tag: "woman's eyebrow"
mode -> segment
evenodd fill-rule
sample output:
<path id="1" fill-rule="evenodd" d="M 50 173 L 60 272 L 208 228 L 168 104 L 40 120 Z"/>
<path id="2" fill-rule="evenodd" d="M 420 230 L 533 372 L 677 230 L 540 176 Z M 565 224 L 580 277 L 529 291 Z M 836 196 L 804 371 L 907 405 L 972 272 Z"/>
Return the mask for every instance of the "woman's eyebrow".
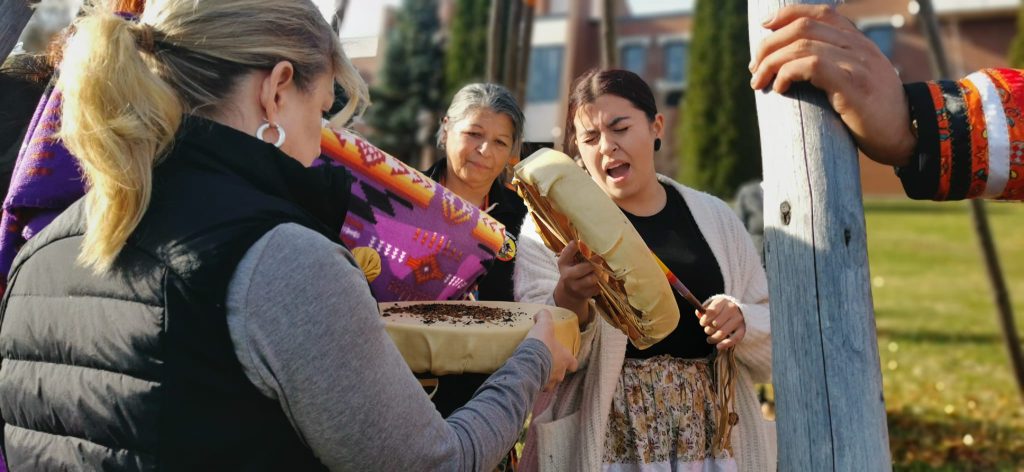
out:
<path id="1" fill-rule="evenodd" d="M 626 116 L 618 116 L 620 117 L 613 118 L 607 125 L 607 127 L 613 127 L 618 124 L 622 121 L 627 119 L 630 117 Z"/>

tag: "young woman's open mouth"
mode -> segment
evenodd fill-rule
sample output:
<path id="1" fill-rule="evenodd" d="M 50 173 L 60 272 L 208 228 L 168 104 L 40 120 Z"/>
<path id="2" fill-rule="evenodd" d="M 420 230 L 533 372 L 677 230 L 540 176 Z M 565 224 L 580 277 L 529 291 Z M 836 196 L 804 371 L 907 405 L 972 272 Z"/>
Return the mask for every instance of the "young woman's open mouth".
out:
<path id="1" fill-rule="evenodd" d="M 631 167 L 628 163 L 621 162 L 619 163 L 614 163 L 604 171 L 613 183 L 618 183 L 623 181 L 629 176 Z"/>

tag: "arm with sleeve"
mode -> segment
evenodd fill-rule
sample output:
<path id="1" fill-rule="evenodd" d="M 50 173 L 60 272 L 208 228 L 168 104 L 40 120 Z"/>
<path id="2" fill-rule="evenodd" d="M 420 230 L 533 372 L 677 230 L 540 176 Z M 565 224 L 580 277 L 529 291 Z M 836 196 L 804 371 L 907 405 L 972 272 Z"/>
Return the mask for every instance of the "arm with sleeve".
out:
<path id="1" fill-rule="evenodd" d="M 956 200 L 968 198 L 983 198 L 1007 200 L 1024 200 L 1024 117 L 1020 114 L 1024 101 L 1024 72 L 1013 69 L 984 69 L 957 81 L 944 80 L 904 85 L 910 108 L 910 116 L 918 136 L 918 143 L 909 165 L 896 169 L 907 195 L 913 199 Z"/>
<path id="2" fill-rule="evenodd" d="M 437 412 L 386 333 L 376 304 L 363 275 L 346 249 L 301 226 L 286 223 L 269 232 L 249 250 L 231 280 L 228 299 L 228 325 L 236 353 L 249 380 L 268 397 L 277 400 L 299 435 L 330 470 L 482 470 L 494 466 L 515 442 L 534 399 L 550 374 L 551 354 L 542 342 L 531 339 L 522 343 L 511 358 L 478 391 L 471 402 L 446 420 Z"/>

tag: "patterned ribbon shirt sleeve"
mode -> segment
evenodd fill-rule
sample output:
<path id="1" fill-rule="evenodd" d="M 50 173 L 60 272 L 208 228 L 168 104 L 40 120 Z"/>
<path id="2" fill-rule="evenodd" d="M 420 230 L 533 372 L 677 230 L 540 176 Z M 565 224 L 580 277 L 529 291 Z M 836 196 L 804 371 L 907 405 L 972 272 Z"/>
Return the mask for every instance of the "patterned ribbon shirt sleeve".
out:
<path id="1" fill-rule="evenodd" d="M 984 69 L 957 81 L 940 81 L 905 84 L 912 119 L 916 125 L 919 141 L 910 165 L 896 169 L 907 195 L 913 199 L 956 200 L 968 198 L 982 198 L 1008 200 L 1024 200 L 1024 117 L 1020 114 L 1024 105 L 1024 71 L 1012 69 Z"/>

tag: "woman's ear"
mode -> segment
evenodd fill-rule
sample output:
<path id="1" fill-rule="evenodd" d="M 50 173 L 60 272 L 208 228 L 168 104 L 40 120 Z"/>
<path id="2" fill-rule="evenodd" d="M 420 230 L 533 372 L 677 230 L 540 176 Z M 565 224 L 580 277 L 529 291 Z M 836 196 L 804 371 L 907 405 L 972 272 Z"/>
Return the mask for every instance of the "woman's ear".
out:
<path id="1" fill-rule="evenodd" d="M 664 117 L 661 113 L 657 113 L 652 124 L 652 130 L 655 138 L 663 138 L 662 134 L 664 130 Z"/>
<path id="2" fill-rule="evenodd" d="M 439 148 L 445 151 L 446 147 L 446 142 L 448 138 L 449 124 L 449 120 L 447 116 L 442 118 L 440 125 L 440 131 Z"/>
<path id="3" fill-rule="evenodd" d="M 271 123 L 277 124 L 277 116 L 284 102 L 284 91 L 289 88 L 295 86 L 294 77 L 294 66 L 288 61 L 282 61 L 277 63 L 267 76 L 262 80 L 260 95 L 260 105 L 267 120 Z"/>

